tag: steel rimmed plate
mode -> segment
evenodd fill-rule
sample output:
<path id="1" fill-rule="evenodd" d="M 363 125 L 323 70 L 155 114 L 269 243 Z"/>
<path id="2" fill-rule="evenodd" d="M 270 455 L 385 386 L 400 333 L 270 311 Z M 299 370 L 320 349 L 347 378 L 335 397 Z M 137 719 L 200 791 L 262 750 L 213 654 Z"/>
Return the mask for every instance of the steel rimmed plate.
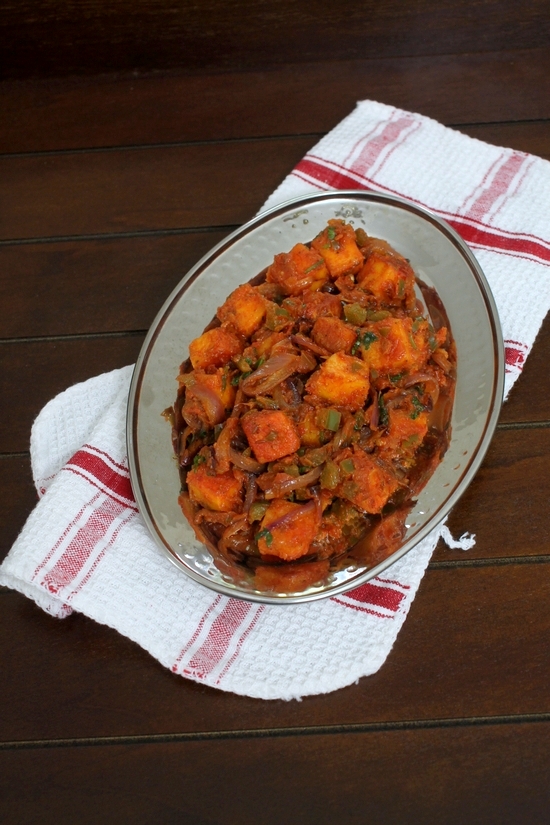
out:
<path id="1" fill-rule="evenodd" d="M 228 236 L 190 269 L 166 300 L 148 332 L 133 373 L 127 410 L 127 441 L 131 484 L 141 514 L 156 544 L 182 572 L 201 584 L 226 595 L 269 604 L 294 604 L 332 596 L 357 587 L 383 571 L 409 551 L 445 518 L 472 480 L 483 459 L 495 429 L 503 397 L 504 375 L 504 345 L 496 307 L 488 282 L 470 249 L 447 223 L 406 200 L 370 192 L 340 191 L 296 198 L 262 214 Z M 170 427 L 160 414 L 176 400 L 178 366 L 187 358 L 189 342 L 202 333 L 232 289 L 256 276 L 271 263 L 275 254 L 289 250 L 296 243 L 310 241 L 333 217 L 339 217 L 388 242 L 409 259 L 418 277 L 427 285 L 435 288 L 446 310 L 457 347 L 457 382 L 450 443 L 444 458 L 418 498 L 408 517 L 406 534 L 398 550 L 382 562 L 371 568 L 355 563 L 330 572 L 324 582 L 296 593 L 264 593 L 255 588 L 253 577 L 245 576 L 241 567 L 220 564 L 197 539 L 178 505 L 179 477 L 171 446 Z"/>

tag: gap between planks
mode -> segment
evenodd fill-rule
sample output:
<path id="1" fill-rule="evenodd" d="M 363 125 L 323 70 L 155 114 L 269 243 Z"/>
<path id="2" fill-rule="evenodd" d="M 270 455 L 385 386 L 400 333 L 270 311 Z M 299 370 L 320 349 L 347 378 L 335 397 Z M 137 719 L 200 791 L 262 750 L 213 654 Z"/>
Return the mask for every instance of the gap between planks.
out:
<path id="1" fill-rule="evenodd" d="M 444 729 L 462 727 L 482 727 L 499 725 L 545 723 L 550 722 L 550 713 L 507 715 L 490 717 L 484 716 L 402 721 L 396 722 L 359 723 L 355 724 L 303 726 L 276 728 L 191 732 L 167 734 L 131 735 L 34 740 L 16 740 L 0 743 L 0 750 L 15 750 L 49 748 L 110 746 L 119 745 L 175 744 L 190 741 L 224 740 L 295 737 L 302 736 L 354 734 L 432 729 Z"/>

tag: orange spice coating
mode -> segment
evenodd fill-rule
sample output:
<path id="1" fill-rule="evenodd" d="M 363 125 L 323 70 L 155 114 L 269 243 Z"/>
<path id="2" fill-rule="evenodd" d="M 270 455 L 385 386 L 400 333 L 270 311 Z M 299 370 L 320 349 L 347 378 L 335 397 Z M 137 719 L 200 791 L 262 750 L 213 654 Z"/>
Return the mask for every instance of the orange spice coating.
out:
<path id="1" fill-rule="evenodd" d="M 259 553 L 276 556 L 286 561 L 291 561 L 307 554 L 320 524 L 319 514 L 315 508 L 307 508 L 285 500 L 277 499 L 271 503 L 262 521 L 258 541 Z M 276 523 L 285 516 L 289 516 L 288 520 Z"/>
<path id="2" fill-rule="evenodd" d="M 275 256 L 273 264 L 267 269 L 266 282 L 279 284 L 287 295 L 297 295 L 306 290 L 318 290 L 328 279 L 328 271 L 322 256 L 312 249 L 300 243 L 295 245 L 289 253 L 281 253 Z"/>
<path id="3" fill-rule="evenodd" d="M 235 289 L 217 312 L 217 316 L 222 323 L 235 328 L 238 333 L 246 337 L 250 336 L 261 326 L 266 314 L 266 300 L 249 284 L 244 284 Z"/>
<path id="4" fill-rule="evenodd" d="M 191 500 L 210 510 L 227 512 L 232 511 L 238 511 L 242 505 L 242 499 L 243 477 L 242 473 L 227 472 L 222 474 L 211 473 L 207 470 L 205 462 L 191 469 L 187 475 L 187 482 Z"/>
<path id="5" fill-rule="evenodd" d="M 243 348 L 241 343 L 235 335 L 223 328 L 219 327 L 209 330 L 191 342 L 189 346 L 189 354 L 192 365 L 195 369 L 204 369 L 208 367 L 219 367 L 224 365 L 234 356 L 241 353 Z"/>
<path id="6" fill-rule="evenodd" d="M 335 279 L 347 273 L 355 273 L 362 267 L 364 260 L 357 244 L 354 230 L 349 224 L 345 224 L 342 220 L 333 219 L 328 221 L 328 226 L 313 240 L 311 245 L 324 259 L 328 268 L 331 278 Z"/>
<path id="7" fill-rule="evenodd" d="M 311 332 L 311 336 L 315 343 L 325 348 L 330 352 L 335 353 L 339 351 L 349 353 L 356 341 L 357 335 L 353 328 L 338 318 L 330 317 L 320 317 L 315 322 Z"/>
<path id="8" fill-rule="evenodd" d="M 259 410 L 248 413 L 242 418 L 242 426 L 249 443 L 257 459 L 261 463 L 270 462 L 288 455 L 296 451 L 300 446 L 300 438 L 293 421 L 282 411 Z"/>
<path id="9" fill-rule="evenodd" d="M 340 353 L 333 353 L 310 378 L 306 385 L 307 391 L 320 400 L 328 403 L 348 406 L 353 409 L 360 409 L 365 403 L 369 389 L 369 369 L 367 365 L 357 358 Z"/>

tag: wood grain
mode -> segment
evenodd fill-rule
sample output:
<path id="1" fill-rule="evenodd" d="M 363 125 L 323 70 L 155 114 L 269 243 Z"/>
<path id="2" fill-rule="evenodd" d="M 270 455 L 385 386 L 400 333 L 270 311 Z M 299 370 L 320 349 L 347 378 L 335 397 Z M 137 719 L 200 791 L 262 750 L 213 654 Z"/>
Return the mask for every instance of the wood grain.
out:
<path id="1" fill-rule="evenodd" d="M 54 341 L 30 343 L 4 344 L 0 346 L 0 396 L 3 400 L 0 412 L 0 452 L 19 452 L 28 450 L 31 423 L 46 402 L 73 384 L 104 372 L 134 363 L 143 342 L 144 335 L 96 338 L 62 339 Z"/>
<path id="2" fill-rule="evenodd" d="M 385 58 L 379 53 L 362 55 L 362 59 L 315 63 L 285 64 L 264 70 L 209 73 L 205 71 L 183 73 L 65 78 L 0 83 L 0 152 L 26 152 L 101 147 L 326 133 L 353 109 L 357 100 L 371 99 L 421 113 L 450 125 L 499 122 L 550 118 L 550 52 L 547 47 L 522 51 L 515 44 L 507 44 L 506 51 L 417 57 Z M 502 143 L 497 132 L 495 142 Z"/>
<path id="3" fill-rule="evenodd" d="M 62 4 L 54 0 L 24 0 L 0 8 L 0 111 L 0 454 L 0 560 L 36 501 L 27 452 L 32 419 L 50 398 L 76 381 L 134 362 L 152 317 L 181 274 L 232 227 L 250 218 L 303 154 L 365 98 L 425 114 L 481 140 L 550 158 L 550 18 L 547 0 L 519 4 L 506 0 L 421 0 L 343 6 L 326 1 L 272 0 L 191 3 L 168 0 L 94 0 Z M 550 412 L 547 382 L 550 322 L 545 323 L 500 419 L 500 426 L 477 476 L 448 519 L 453 535 L 474 531 L 478 543 L 467 553 L 438 546 L 388 660 L 378 672 L 332 694 L 307 697 L 301 702 L 263 702 L 212 689 L 177 677 L 129 639 L 79 614 L 57 621 L 14 590 L 0 591 L 0 656 L 4 672 L 0 726 L 0 819 L 7 824 L 60 822 L 192 823 L 196 825 L 408 823 L 454 825 L 541 825 L 548 820 L 548 635 L 550 628 L 550 530 L 548 523 Z"/>
<path id="4" fill-rule="evenodd" d="M 241 224 L 253 217 L 265 200 L 311 146 L 309 138 L 290 138 L 264 141 L 193 145 L 181 147 L 160 147 L 80 154 L 74 153 L 41 156 L 3 157 L 0 161 L 0 200 L 11 207 L 0 216 L 0 238 L 8 239 L 159 230 Z"/>
<path id="5" fill-rule="evenodd" d="M 0 305 L 14 307 L 14 312 L 0 315 L 0 338 L 13 338 L 131 331 L 148 329 L 164 301 L 186 272 L 228 232 L 205 231 L 153 237 L 111 238 L 53 243 L 0 246 Z"/>
<path id="6" fill-rule="evenodd" d="M 56 242 L 0 245 L 0 306 L 12 306 L 14 311 L 0 314 L 0 339 L 131 331 L 147 329 L 166 298 L 191 266 L 228 234 L 230 226 L 223 230 L 190 231 L 164 236 L 109 237 Z M 539 381 L 539 370 L 550 342 L 550 318 L 543 326 L 522 376 L 503 412 L 504 420 L 532 420 L 541 409 L 543 417 L 550 419 L 550 410 L 545 385 Z M 527 402 L 519 419 L 507 410 L 515 410 L 523 402 Z M 536 361 L 536 370 L 530 366 Z"/>
<path id="7" fill-rule="evenodd" d="M 464 561 L 521 556 L 536 556 L 548 554 L 550 546 L 550 527 L 547 514 L 548 491 L 550 487 L 550 427 L 543 429 L 512 430 L 497 432 L 482 466 L 450 516 L 448 526 L 456 538 L 467 532 L 475 534 L 477 543 L 471 551 L 451 550 L 440 540 L 434 561 Z M 518 529 L 519 522 L 529 528 Z"/>
<path id="8" fill-rule="evenodd" d="M 367 820 L 378 825 L 441 823 L 453 825 L 498 823 L 502 825 L 544 825 L 549 805 L 547 732 L 545 724 L 527 723 L 433 730 L 378 731 L 351 735 L 342 734 L 200 742 L 180 742 L 24 750 L 0 753 L 3 808 L 9 815 L 9 823 L 32 822 L 36 810 L 45 825 L 64 819 L 90 825 L 103 821 L 131 822 L 142 825 L 188 821 L 198 825 L 248 825 L 295 822 L 311 825 L 362 825 Z"/>
<path id="9" fill-rule="evenodd" d="M 514 565 L 428 570 L 389 658 L 377 673 L 327 696 L 305 697 L 302 702 L 260 701 L 207 688 L 176 676 L 127 639 L 77 614 L 63 620 L 53 619 L 17 593 L 0 593 L 0 656 L 11 677 L 4 686 L 4 703 L 11 711 L 0 718 L 0 741 L 50 740 L 102 736 L 243 730 L 269 730 L 290 727 L 401 722 L 409 720 L 465 719 L 481 716 L 550 713 L 547 685 L 548 670 L 546 641 L 550 626 L 550 564 Z"/>
<path id="10" fill-rule="evenodd" d="M 5 5 L 0 12 L 0 39 L 4 77 L 52 76 L 107 71 L 208 67 L 239 70 L 244 66 L 255 67 L 294 61 L 337 61 L 374 55 L 386 57 L 431 54 L 450 54 L 543 46 L 548 42 L 548 8 L 545 0 L 534 0 L 522 9 L 509 0 L 449 0 L 444 5 L 434 0 L 416 0 L 405 5 L 396 0 L 380 5 L 372 0 L 350 7 L 319 0 L 305 4 L 295 0 L 257 0 L 253 8 L 243 0 L 223 4 L 216 0 L 205 0 L 200 4 L 170 0 L 122 0 L 114 6 L 102 0 L 89 0 L 84 4 L 60 4 L 52 0 L 24 0 L 16 5 Z"/>
<path id="11" fill-rule="evenodd" d="M 33 484 L 29 457 L 18 455 L 0 458 L 0 549 L 0 560 L 4 558 L 24 524 L 28 515 L 37 502 L 38 496 Z"/>

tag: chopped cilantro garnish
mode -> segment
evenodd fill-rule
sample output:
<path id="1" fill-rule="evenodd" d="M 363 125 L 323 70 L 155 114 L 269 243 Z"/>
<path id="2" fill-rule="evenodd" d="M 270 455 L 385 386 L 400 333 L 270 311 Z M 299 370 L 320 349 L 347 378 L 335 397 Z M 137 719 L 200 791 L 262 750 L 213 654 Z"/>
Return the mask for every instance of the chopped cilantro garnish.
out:
<path id="1" fill-rule="evenodd" d="M 199 454 L 198 454 L 194 457 L 193 462 L 193 467 L 196 468 L 206 461 L 205 457 Z"/>
<path id="2" fill-rule="evenodd" d="M 255 536 L 256 541 L 258 541 L 262 538 L 264 538 L 268 548 L 271 546 L 273 539 L 271 532 L 268 529 L 264 528 L 258 532 Z"/>
<path id="3" fill-rule="evenodd" d="M 335 239 L 337 233 L 335 228 L 331 226 L 330 225 L 327 229 L 327 235 L 328 237 L 331 241 Z"/>
<path id="4" fill-rule="evenodd" d="M 361 337 L 361 345 L 364 349 L 368 349 L 373 342 L 377 340 L 377 336 L 371 332 L 365 332 Z"/>
<path id="5" fill-rule="evenodd" d="M 412 395 L 412 402 L 414 409 L 410 416 L 411 419 L 414 420 L 419 416 L 421 412 L 423 412 L 425 408 L 418 398 L 419 397 Z"/>
<path id="6" fill-rule="evenodd" d="M 319 267 L 323 264 L 323 260 L 318 260 L 304 270 L 304 274 L 307 274 L 314 269 L 315 269 Z"/>

